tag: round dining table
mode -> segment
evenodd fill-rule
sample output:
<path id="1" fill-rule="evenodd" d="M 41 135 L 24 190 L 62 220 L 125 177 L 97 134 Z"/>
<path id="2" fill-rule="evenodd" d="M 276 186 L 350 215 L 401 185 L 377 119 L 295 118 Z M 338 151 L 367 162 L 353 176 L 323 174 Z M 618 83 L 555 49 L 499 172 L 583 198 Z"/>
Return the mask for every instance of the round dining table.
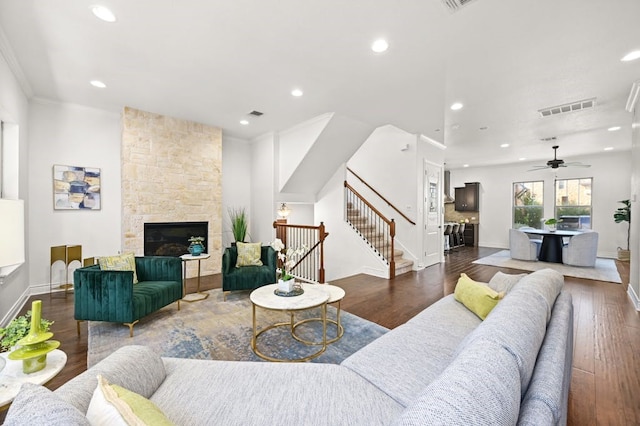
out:
<path id="1" fill-rule="evenodd" d="M 562 257 L 563 241 L 563 237 L 572 237 L 581 233 L 580 231 L 558 230 L 553 231 L 551 230 L 531 229 L 521 230 L 527 234 L 542 236 L 542 242 L 538 256 L 538 260 L 540 261 L 556 263 L 563 263 Z"/>

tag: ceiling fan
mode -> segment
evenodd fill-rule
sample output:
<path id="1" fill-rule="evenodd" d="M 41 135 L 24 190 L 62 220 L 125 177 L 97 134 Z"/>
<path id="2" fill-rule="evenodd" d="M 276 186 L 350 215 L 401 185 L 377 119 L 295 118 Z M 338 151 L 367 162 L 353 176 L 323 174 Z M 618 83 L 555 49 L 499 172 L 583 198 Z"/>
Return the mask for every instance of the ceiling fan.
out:
<path id="1" fill-rule="evenodd" d="M 533 171 L 545 169 L 549 168 L 553 169 L 557 169 L 561 167 L 592 167 L 589 165 L 583 164 L 580 162 L 571 162 L 567 163 L 561 159 L 557 159 L 557 149 L 560 147 L 556 145 L 552 147 L 554 151 L 554 159 L 547 161 L 546 165 L 534 166 L 534 168 L 527 171 Z"/>

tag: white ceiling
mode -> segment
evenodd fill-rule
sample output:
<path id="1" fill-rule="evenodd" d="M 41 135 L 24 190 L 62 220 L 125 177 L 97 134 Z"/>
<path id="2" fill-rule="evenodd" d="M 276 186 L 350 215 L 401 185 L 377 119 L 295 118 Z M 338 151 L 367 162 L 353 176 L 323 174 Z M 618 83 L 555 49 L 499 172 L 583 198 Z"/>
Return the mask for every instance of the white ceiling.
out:
<path id="1" fill-rule="evenodd" d="M 541 163 L 552 157 L 551 145 L 559 144 L 558 157 L 567 160 L 579 155 L 601 153 L 606 145 L 623 151 L 631 147 L 631 115 L 624 109 L 632 83 L 640 78 L 640 61 L 622 63 L 621 56 L 640 47 L 640 0 L 476 0 L 452 14 L 437 0 L 207 0 L 55 0 L 0 0 L 0 27 L 4 34 L 4 56 L 15 56 L 14 70 L 30 96 L 118 111 L 127 106 L 222 127 L 227 136 L 250 139 L 270 131 L 279 131 L 326 112 L 334 112 L 377 126 L 389 123 L 412 133 L 420 133 L 446 144 L 447 168 L 516 162 L 521 157 Z M 538 109 L 593 97 L 598 99 L 594 109 L 541 119 Z M 99 2 L 112 10 L 119 19 L 114 23 L 105 23 L 94 18 L 89 7 Z M 369 45 L 380 36 L 389 40 L 390 48 L 385 54 L 373 54 Z M 100 90 L 89 85 L 91 79 L 103 80 L 109 87 Z M 296 98 L 289 95 L 294 86 L 304 90 L 304 96 Z M 448 108 L 455 100 L 465 104 L 461 111 L 452 111 Z M 254 109 L 265 113 L 260 119 L 246 116 Z M 616 133 L 605 130 L 615 124 L 624 127 Z M 540 138 L 556 136 L 555 142 L 540 142 Z M 243 117 L 252 121 L 247 127 L 238 123 Z"/>

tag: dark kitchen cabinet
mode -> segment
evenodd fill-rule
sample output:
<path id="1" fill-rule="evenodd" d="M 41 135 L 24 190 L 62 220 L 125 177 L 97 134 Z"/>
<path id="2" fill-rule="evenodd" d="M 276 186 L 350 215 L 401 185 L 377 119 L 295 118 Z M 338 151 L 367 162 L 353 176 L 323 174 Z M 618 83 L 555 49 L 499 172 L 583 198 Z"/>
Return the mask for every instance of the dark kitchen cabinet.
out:
<path id="1" fill-rule="evenodd" d="M 475 182 L 471 183 L 465 183 L 464 187 L 455 188 L 455 211 L 466 211 L 477 212 L 479 209 L 479 183 Z"/>
<path id="2" fill-rule="evenodd" d="M 478 225 L 476 224 L 467 223 L 465 226 L 464 233 L 463 232 L 465 246 L 476 246 L 478 241 Z"/>

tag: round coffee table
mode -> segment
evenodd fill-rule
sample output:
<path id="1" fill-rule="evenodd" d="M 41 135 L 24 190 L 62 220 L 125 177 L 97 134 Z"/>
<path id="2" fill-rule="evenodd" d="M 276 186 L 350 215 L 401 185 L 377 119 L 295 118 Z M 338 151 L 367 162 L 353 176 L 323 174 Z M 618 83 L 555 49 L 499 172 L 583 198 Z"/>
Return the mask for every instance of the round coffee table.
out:
<path id="1" fill-rule="evenodd" d="M 335 324 L 336 328 L 336 336 L 325 343 L 330 344 L 336 342 L 343 336 L 344 330 L 341 324 L 340 316 L 341 310 L 341 301 L 344 297 L 346 293 L 342 288 L 328 284 L 315 284 L 313 285 L 318 286 L 329 293 L 329 297 L 327 304 L 337 303 L 337 309 L 336 320 L 326 318 L 327 323 Z M 305 323 L 316 321 L 322 321 L 322 318 L 308 318 L 295 323 L 293 327 L 293 337 L 297 340 L 308 345 L 319 345 L 323 342 L 312 342 L 301 338 L 295 334 L 295 331 L 298 326 Z"/>
<path id="2" fill-rule="evenodd" d="M 322 288 L 323 286 L 312 284 L 301 284 L 304 294 L 288 297 L 275 295 L 274 291 L 278 288 L 278 284 L 271 284 L 259 288 L 253 291 L 250 295 L 250 299 L 252 303 L 253 336 L 251 342 L 252 350 L 260 357 L 266 360 L 276 362 L 304 362 L 313 359 L 320 355 L 325 351 L 327 346 L 326 331 L 327 326 L 326 309 L 327 302 L 330 298 L 329 292 Z M 288 326 L 293 337 L 294 335 L 294 322 L 293 318 L 294 312 L 315 308 L 321 306 L 321 316 L 320 320 L 323 325 L 323 335 L 322 342 L 318 344 L 321 348 L 312 354 L 304 357 L 291 359 L 276 358 L 262 353 L 258 348 L 258 337 L 267 331 L 277 327 Z M 286 312 L 290 313 L 290 321 L 277 323 L 271 325 L 258 331 L 256 317 L 256 307 L 270 310 Z"/>
<path id="3" fill-rule="evenodd" d="M 6 364 L 0 373 L 0 410 L 4 409 L 15 397 L 18 393 L 22 384 L 28 382 L 36 384 L 44 385 L 59 373 L 67 363 L 67 355 L 62 351 L 57 349 L 47 354 L 47 363 L 44 369 L 30 374 L 23 373 L 22 368 L 22 361 L 7 360 L 9 352 L 0 353 L 0 357 L 6 361 Z"/>

